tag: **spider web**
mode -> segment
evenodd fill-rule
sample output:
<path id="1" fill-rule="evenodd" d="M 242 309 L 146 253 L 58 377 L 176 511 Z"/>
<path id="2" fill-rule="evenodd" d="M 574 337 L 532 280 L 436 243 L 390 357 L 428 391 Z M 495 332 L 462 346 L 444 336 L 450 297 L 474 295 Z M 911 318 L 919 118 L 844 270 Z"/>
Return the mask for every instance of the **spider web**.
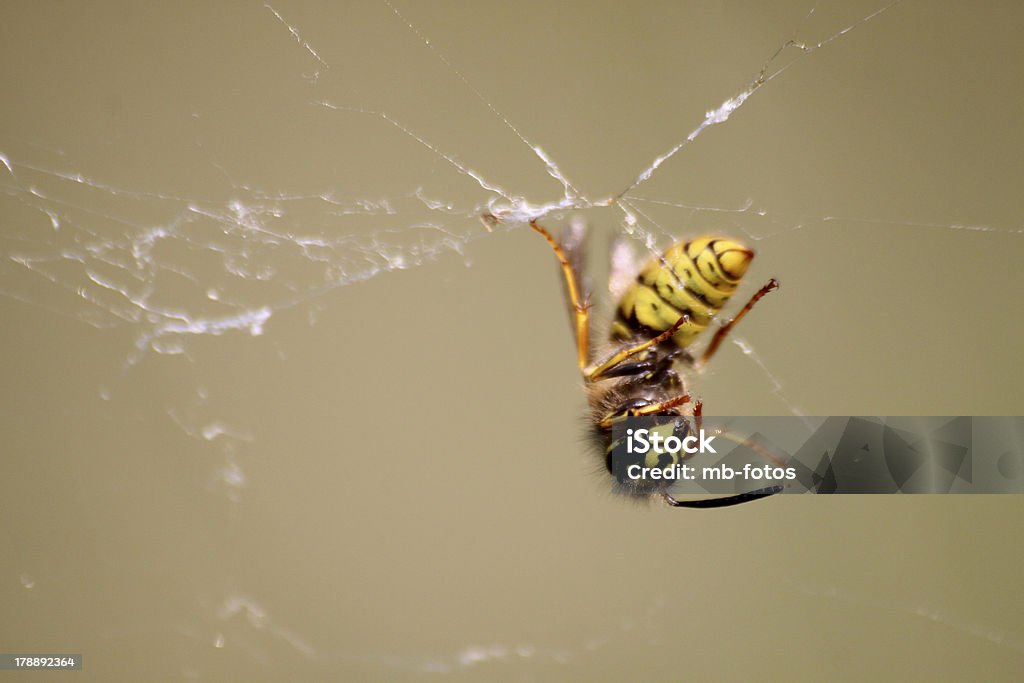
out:
<path id="1" fill-rule="evenodd" d="M 341 115 L 326 125 L 350 126 L 363 116 L 379 124 L 375 133 L 397 147 L 427 150 L 433 173 L 451 173 L 440 189 L 413 182 L 394 195 L 366 197 L 338 183 L 310 190 L 269 189 L 240 176 L 246 172 L 226 167 L 213 152 L 191 155 L 180 164 L 200 163 L 214 181 L 197 193 L 145 189 L 75 168 L 74 154 L 53 142 L 42 146 L 10 135 L 0 157 L 7 174 L 4 184 L 7 214 L 3 268 L 4 295 L 101 327 L 128 326 L 134 330 L 134 348 L 125 361 L 132 365 L 146 353 L 183 353 L 191 336 L 242 332 L 258 336 L 276 312 L 321 299 L 330 291 L 387 273 L 428 264 L 447 252 L 465 256 L 468 245 L 498 227 L 518 229 L 533 219 L 558 222 L 572 212 L 605 207 L 613 210 L 624 231 L 642 241 L 653 252 L 676 236 L 675 222 L 706 223 L 713 219 L 756 240 L 839 221 L 910 228 L 1022 233 L 1019 225 L 960 222 L 903 221 L 897 218 L 785 213 L 761 206 L 752 196 L 733 206 L 699 205 L 646 192 L 662 168 L 705 134 L 730 120 L 750 99 L 794 67 L 890 10 L 896 3 L 883 4 L 844 23 L 840 12 L 808 30 L 818 17 L 812 8 L 789 38 L 727 98 L 711 107 L 696 125 L 682 125 L 678 141 L 656 155 L 623 189 L 589 194 L 571 181 L 556 160 L 501 112 L 441 49 L 394 5 L 386 4 L 399 37 L 419 48 L 420 58 L 434 61 L 452 88 L 464 90 L 514 143 L 520 143 L 561 192 L 554 193 L 532 178 L 526 192 L 499 177 L 503 161 L 484 151 L 476 161 L 465 160 L 414 127 L 385 106 L 373 108 L 358 104 L 359 98 L 331 93 L 327 83 L 341 81 L 334 91 L 347 91 L 344 74 L 337 76 L 324 54 L 304 38 L 302 29 L 268 3 L 263 9 L 293 41 L 306 66 L 297 76 L 311 88 L 305 104 Z M 461 180 L 476 185 L 477 192 L 463 193 L 450 188 Z M 494 214 L 501 222 L 482 225 L 480 215 Z M 447 199 L 445 189 L 461 200 Z"/>
<path id="2" fill-rule="evenodd" d="M 103 59 L 100 44 L 77 65 L 47 59 L 45 45 L 33 81 L 12 79 L 20 106 L 8 113 L 0 140 L 1 294 L 33 310 L 109 333 L 118 362 L 101 373 L 97 404 L 139 398 L 166 355 L 201 363 L 241 337 L 271 337 L 283 358 L 294 327 L 309 327 L 348 293 L 409 271 L 473 263 L 495 243 L 539 220 L 552 227 L 580 214 L 601 234 L 624 233 L 653 253 L 692 229 L 745 237 L 758 249 L 757 276 L 779 275 L 788 302 L 733 340 L 733 362 L 700 386 L 710 405 L 726 404 L 737 385 L 771 398 L 764 411 L 842 413 L 851 403 L 817 403 L 807 384 L 854 367 L 868 367 L 898 332 L 910 333 L 923 358 L 898 387 L 875 387 L 878 413 L 913 409 L 913 396 L 940 393 L 925 374 L 968 346 L 1011 363 L 982 331 L 1005 321 L 1001 292 L 1020 291 L 1024 231 L 1013 206 L 1021 161 L 1003 160 L 1000 173 L 986 174 L 968 145 L 997 150 L 980 121 L 1001 131 L 997 103 L 1019 75 L 997 35 L 983 43 L 963 35 L 949 44 L 948 64 L 913 59 L 912 27 L 938 23 L 928 8 L 908 2 L 792 6 L 774 11 L 724 7 L 679 15 L 677 26 L 661 26 L 653 9 L 615 11 L 608 24 L 636 22 L 631 42 L 604 46 L 605 59 L 581 51 L 596 39 L 590 32 L 564 33 L 598 19 L 535 6 L 521 25 L 508 9 L 455 30 L 447 26 L 468 7 L 417 8 L 388 2 L 336 10 L 275 2 L 229 12 L 194 9 L 186 22 L 125 16 L 116 8 L 101 8 L 82 21 L 108 37 L 127 36 L 123 56 Z M 602 659 L 605 645 L 625 633 L 656 632 L 673 607 L 659 596 L 624 620 L 605 619 L 569 638 L 470 645 L 446 654 L 326 652 L 310 622 L 234 587 L 204 591 L 195 610 L 156 628 L 187 643 L 232 644 L 266 673 L 292 657 L 324 667 L 398 673 L 459 672 L 531 662 L 537 672 Z M 192 443 L 213 453 L 194 483 L 238 506 L 249 486 L 245 453 L 259 437 L 257 412 L 225 412 L 209 396 L 230 394 L 231 379 L 198 371 L 153 408 Z M 943 367 L 953 386 L 947 401 L 927 405 L 932 412 L 997 412 L 1020 406 L 989 390 L 993 372 Z M 1015 630 L 960 617 L 967 610 L 921 608 L 910 598 L 892 608 L 912 622 L 918 615 L 1015 652 L 1024 649 Z M 856 338 L 850 349 L 830 352 L 809 341 L 806 321 L 843 330 L 828 340 Z M 66 113 L 47 110 L 32 87 L 50 78 L 62 84 Z M 842 142 L 843 127 L 815 128 L 821 121 L 846 121 L 852 139 L 875 141 L 875 162 Z M 870 609 L 864 594 L 845 586 L 791 592 L 817 598 L 831 593 Z M 827 296 L 853 282 L 860 307 L 830 310 Z M 157 60 L 146 41 L 193 46 Z M 540 275 L 551 275 L 551 254 L 532 242 Z M 894 67 L 890 74 L 856 66 L 867 54 Z M 701 39 L 720 23 L 733 31 L 725 44 Z M 928 100 L 918 80 L 962 97 Z M 850 155 L 842 178 L 820 157 Z M 910 159 L 891 174 L 880 174 L 877 159 Z M 790 331 L 798 340 L 765 341 L 769 328 Z M 54 44 L 79 28 L 69 20 L 54 29 Z M 886 146 L 906 136 L 917 142 L 891 156 Z M 956 118 L 939 115 L 953 100 L 969 112 Z M 5 61 L 14 65 L 30 51 L 17 43 Z M 879 256 L 879 266 L 856 273 L 867 253 Z M 27 569 L 20 577 L 26 590 L 39 583 Z M 660 644 L 632 634 L 644 652 Z M 800 362 L 820 368 L 804 379 Z M 818 140 L 800 140 L 801 123 Z M 1008 386 L 1020 372 L 1004 367 Z"/>

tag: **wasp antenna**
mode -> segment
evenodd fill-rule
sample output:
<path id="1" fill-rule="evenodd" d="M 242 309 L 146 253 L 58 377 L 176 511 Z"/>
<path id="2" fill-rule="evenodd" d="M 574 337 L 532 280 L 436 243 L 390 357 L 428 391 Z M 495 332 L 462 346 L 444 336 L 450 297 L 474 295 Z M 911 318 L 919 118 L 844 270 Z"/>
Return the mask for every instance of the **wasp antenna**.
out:
<path id="1" fill-rule="evenodd" d="M 773 486 L 749 492 L 724 497 L 687 501 L 677 500 L 667 493 L 662 494 L 664 499 L 670 506 L 676 507 L 699 509 L 712 509 L 732 506 L 756 500 L 783 492 L 783 486 Z"/>

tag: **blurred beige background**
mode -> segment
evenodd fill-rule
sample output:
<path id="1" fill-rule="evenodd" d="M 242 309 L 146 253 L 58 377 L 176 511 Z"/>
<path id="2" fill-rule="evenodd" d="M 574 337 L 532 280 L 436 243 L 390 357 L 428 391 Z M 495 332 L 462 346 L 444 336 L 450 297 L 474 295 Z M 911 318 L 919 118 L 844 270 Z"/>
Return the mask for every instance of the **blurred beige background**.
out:
<path id="1" fill-rule="evenodd" d="M 1020 188 L 1024 10 L 1016 3 L 901 3 L 863 24 L 880 3 L 498 4 L 345 4 L 281 2 L 263 4 L 6 3 L 1 24 L 0 219 L 4 455 L 0 462 L 0 641 L 5 652 L 82 652 L 85 680 L 573 680 L 786 679 L 1015 680 L 1024 664 L 1019 497 L 791 497 L 709 514 L 632 505 L 612 497 L 582 441 L 584 407 L 552 254 L 521 224 L 487 233 L 475 216 L 496 199 L 457 164 L 535 205 L 559 201 L 563 189 L 511 127 L 546 152 L 590 199 L 614 195 L 697 126 L 707 112 L 745 89 L 787 38 L 812 45 L 856 28 L 802 59 L 792 47 L 767 67 L 774 77 L 724 124 L 707 130 L 629 196 L 658 240 L 716 230 L 751 242 L 758 252 L 747 291 L 774 275 L 783 287 L 759 306 L 730 343 L 696 384 L 709 414 L 1022 414 Z M 615 208 L 581 211 L 593 228 L 595 283 L 605 274 L 604 245 L 623 226 Z M 544 222 L 558 229 L 570 214 L 552 211 Z"/>

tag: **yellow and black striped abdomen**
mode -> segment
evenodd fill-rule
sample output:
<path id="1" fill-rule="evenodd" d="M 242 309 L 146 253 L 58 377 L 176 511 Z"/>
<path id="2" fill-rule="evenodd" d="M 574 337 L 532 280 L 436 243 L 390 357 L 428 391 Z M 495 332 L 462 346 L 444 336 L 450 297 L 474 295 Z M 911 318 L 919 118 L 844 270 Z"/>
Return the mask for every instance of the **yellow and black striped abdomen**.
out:
<path id="1" fill-rule="evenodd" d="M 654 334 L 667 330 L 684 314 L 689 319 L 672 338 L 680 348 L 686 348 L 693 339 L 703 331 L 736 290 L 754 255 L 752 250 L 734 240 L 704 236 L 688 242 L 674 244 L 661 257 L 650 260 L 620 300 L 616 319 L 612 326 L 612 339 L 626 339 Z"/>

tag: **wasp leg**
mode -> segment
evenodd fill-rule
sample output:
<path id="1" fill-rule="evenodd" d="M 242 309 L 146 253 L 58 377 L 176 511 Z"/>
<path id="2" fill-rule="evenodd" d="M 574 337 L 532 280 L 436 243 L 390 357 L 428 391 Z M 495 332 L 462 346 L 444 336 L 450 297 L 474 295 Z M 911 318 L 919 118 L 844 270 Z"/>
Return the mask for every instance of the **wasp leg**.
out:
<path id="1" fill-rule="evenodd" d="M 714 430 L 715 435 L 731 441 L 747 448 L 756 453 L 766 460 L 778 466 L 784 466 L 786 461 L 784 457 L 770 448 L 753 440 L 751 437 L 742 437 L 724 430 Z"/>
<path id="2" fill-rule="evenodd" d="M 684 314 L 669 328 L 651 339 L 638 344 L 620 349 L 598 365 L 585 369 L 584 374 L 588 381 L 593 382 L 607 376 L 608 371 L 614 368 L 628 358 L 649 348 L 657 345 L 671 338 L 680 327 L 689 321 L 689 317 Z"/>
<path id="3" fill-rule="evenodd" d="M 618 377 L 632 377 L 643 376 L 646 381 L 654 382 L 660 385 L 664 385 L 670 380 L 669 375 L 678 354 L 668 353 L 660 354 L 656 357 L 639 361 L 619 363 L 602 373 L 601 378 L 606 379 Z M 672 381 L 681 383 L 681 379 L 675 375 Z"/>
<path id="4" fill-rule="evenodd" d="M 589 304 L 582 300 L 575 273 L 569 260 L 561 246 L 545 228 L 541 226 L 535 221 L 531 221 L 530 226 L 545 238 L 554 251 L 562 269 L 570 302 L 574 312 L 579 370 L 585 374 L 585 369 L 588 363 L 589 347 Z"/>
<path id="5" fill-rule="evenodd" d="M 688 403 L 690 399 L 689 395 L 684 394 L 661 402 L 641 407 L 630 411 L 631 416 L 639 417 L 659 413 L 678 406 Z"/>
<path id="6" fill-rule="evenodd" d="M 720 326 L 699 361 L 695 365 L 699 368 L 709 361 L 716 352 L 726 337 L 737 323 L 741 321 L 761 298 L 770 292 L 779 288 L 779 282 L 773 278 L 754 294 L 735 317 Z"/>
<path id="7" fill-rule="evenodd" d="M 651 360 L 644 360 L 630 363 L 621 363 L 609 369 L 602 374 L 602 378 L 629 377 L 646 374 L 653 371 L 657 366 L 655 362 Z"/>
<path id="8" fill-rule="evenodd" d="M 662 494 L 665 502 L 674 507 L 698 509 L 712 509 L 732 506 L 756 500 L 780 493 L 784 488 L 780 486 L 773 486 L 749 492 L 722 497 L 685 501 L 676 499 L 666 493 Z"/>
<path id="9" fill-rule="evenodd" d="M 658 403 L 645 405 L 638 408 L 631 408 L 623 414 L 620 414 L 605 418 L 598 425 L 603 429 L 611 428 L 616 422 L 632 417 L 639 417 L 661 413 L 689 402 L 691 397 L 687 394 L 683 394 L 667 400 Z"/>

